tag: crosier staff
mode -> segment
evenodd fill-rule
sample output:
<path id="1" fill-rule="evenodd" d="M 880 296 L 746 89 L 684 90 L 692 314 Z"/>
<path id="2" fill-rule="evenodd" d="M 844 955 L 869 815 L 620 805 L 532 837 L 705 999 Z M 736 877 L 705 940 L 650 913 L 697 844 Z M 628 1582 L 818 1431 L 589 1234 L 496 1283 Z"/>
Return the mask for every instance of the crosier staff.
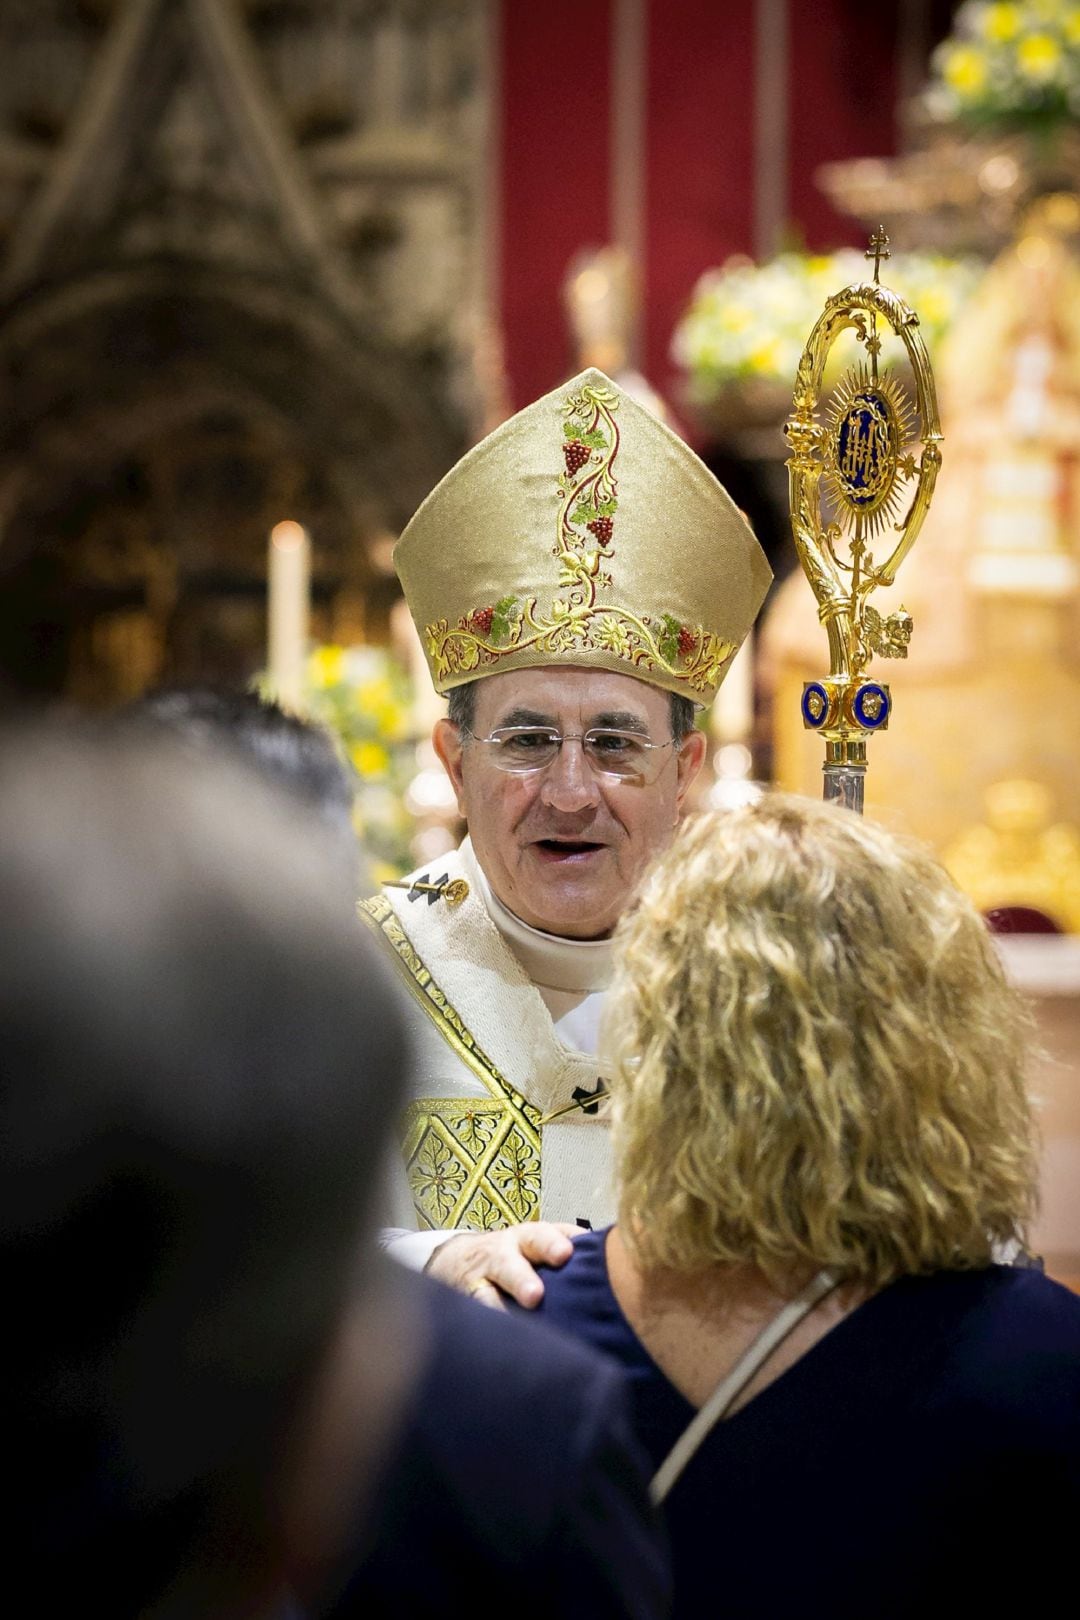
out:
<path id="1" fill-rule="evenodd" d="M 793 453 L 788 462 L 791 517 L 797 553 L 818 602 L 819 617 L 828 631 L 830 675 L 805 683 L 801 705 L 804 725 L 825 739 L 824 798 L 862 813 L 868 734 L 887 728 L 892 703 L 888 685 L 863 677 L 871 656 L 906 657 L 913 624 L 904 607 L 884 618 L 867 600 L 874 589 L 892 584 L 926 517 L 941 461 L 941 436 L 933 376 L 916 313 L 893 291 L 879 283 L 880 261 L 889 257 L 887 237 L 882 227 L 872 235 L 866 257 L 874 261 L 874 280 L 855 283 L 831 295 L 811 333 L 797 369 L 792 414 L 784 428 Z M 821 422 L 816 415 L 826 361 L 833 344 L 849 328 L 865 348 L 866 359 L 849 368 L 835 388 Z M 915 380 L 914 406 L 894 373 L 879 370 L 880 320 L 902 341 Z M 884 562 L 876 563 L 868 542 L 885 533 L 892 548 Z"/>

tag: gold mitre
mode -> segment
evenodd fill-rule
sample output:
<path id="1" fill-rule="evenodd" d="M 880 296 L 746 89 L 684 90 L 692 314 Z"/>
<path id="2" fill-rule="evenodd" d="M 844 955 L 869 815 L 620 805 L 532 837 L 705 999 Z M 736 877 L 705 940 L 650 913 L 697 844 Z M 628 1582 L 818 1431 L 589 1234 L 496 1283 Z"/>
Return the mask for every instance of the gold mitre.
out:
<path id="1" fill-rule="evenodd" d="M 589 369 L 503 423 L 461 459 L 429 495 L 401 535 L 394 559 L 438 692 L 502 671 L 555 664 L 596 667 L 631 675 L 704 704 L 709 704 L 762 604 L 772 573 L 746 521 L 717 480 L 682 440 L 600 371 Z"/>

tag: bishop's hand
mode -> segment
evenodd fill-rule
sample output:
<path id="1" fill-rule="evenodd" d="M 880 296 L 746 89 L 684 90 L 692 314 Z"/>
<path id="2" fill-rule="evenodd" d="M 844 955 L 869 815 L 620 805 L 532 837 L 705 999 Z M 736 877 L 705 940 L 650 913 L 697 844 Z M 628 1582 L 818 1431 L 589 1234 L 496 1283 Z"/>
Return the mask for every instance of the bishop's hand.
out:
<path id="1" fill-rule="evenodd" d="M 503 1295 L 508 1295 L 527 1308 L 534 1308 L 543 1296 L 543 1284 L 534 1267 L 542 1265 L 561 1267 L 572 1254 L 571 1236 L 581 1231 L 577 1226 L 562 1223 L 530 1222 L 495 1231 L 462 1233 L 439 1246 L 425 1268 L 427 1274 L 491 1307 L 504 1308 Z"/>

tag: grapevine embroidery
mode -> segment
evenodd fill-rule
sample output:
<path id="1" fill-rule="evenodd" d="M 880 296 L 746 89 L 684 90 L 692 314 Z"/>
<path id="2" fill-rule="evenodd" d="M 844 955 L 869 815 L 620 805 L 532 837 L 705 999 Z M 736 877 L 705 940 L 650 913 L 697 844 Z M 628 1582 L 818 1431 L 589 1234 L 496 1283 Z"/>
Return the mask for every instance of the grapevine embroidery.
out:
<path id="1" fill-rule="evenodd" d="M 464 614 L 452 629 L 445 618 L 425 627 L 425 638 L 437 682 L 487 666 L 510 654 L 527 652 L 557 656 L 574 650 L 606 651 L 642 670 L 660 670 L 702 693 L 716 684 L 737 647 L 698 626 L 685 625 L 669 613 L 637 616 L 618 606 L 598 601 L 598 591 L 610 589 L 619 488 L 614 470 L 619 448 L 618 393 L 589 383 L 565 402 L 562 451 L 565 469 L 557 481 L 558 512 L 554 554 L 558 563 L 557 590 L 546 615 L 537 612 L 537 598 L 508 597 Z"/>

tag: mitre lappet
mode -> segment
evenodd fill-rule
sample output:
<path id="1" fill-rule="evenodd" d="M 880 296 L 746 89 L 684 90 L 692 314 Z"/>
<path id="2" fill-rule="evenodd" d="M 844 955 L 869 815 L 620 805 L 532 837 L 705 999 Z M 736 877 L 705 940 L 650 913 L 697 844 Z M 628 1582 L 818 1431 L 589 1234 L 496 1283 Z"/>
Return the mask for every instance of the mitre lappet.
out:
<path id="1" fill-rule="evenodd" d="M 438 692 L 503 671 L 558 664 L 611 669 L 686 696 L 700 706 L 711 702 L 764 599 L 772 575 L 745 518 L 712 473 L 679 437 L 603 373 L 591 368 L 508 419 L 463 457 L 428 496 L 402 534 L 394 559 Z"/>

